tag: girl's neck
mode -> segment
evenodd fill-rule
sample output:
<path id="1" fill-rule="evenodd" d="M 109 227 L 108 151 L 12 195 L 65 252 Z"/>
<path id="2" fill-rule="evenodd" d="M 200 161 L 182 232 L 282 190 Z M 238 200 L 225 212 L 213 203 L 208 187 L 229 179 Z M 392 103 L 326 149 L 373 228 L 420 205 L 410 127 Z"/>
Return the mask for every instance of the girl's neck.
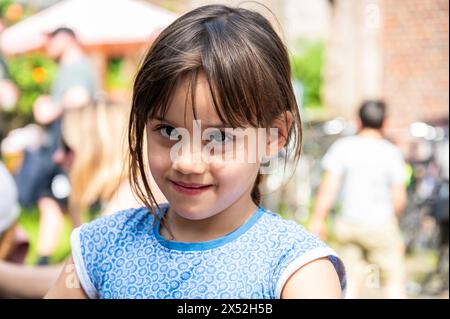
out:
<path id="1" fill-rule="evenodd" d="M 192 220 L 184 218 L 179 215 L 170 207 L 165 217 L 165 223 L 170 229 L 170 233 L 167 227 L 162 226 L 159 233 L 166 239 L 179 242 L 203 242 L 213 240 L 224 236 L 234 231 L 244 224 L 253 214 L 258 208 L 253 202 L 248 193 L 247 196 L 243 196 L 233 204 L 221 212 L 209 218 L 201 220 Z"/>

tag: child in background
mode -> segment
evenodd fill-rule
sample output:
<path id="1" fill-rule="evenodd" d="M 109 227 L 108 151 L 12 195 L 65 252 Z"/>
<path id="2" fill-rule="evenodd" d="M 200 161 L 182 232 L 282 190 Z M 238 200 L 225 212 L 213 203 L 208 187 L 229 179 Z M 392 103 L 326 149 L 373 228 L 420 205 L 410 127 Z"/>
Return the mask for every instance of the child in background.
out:
<path id="1" fill-rule="evenodd" d="M 259 185 L 263 178 L 263 163 L 285 147 L 295 162 L 301 151 L 301 122 L 291 83 L 291 72 L 286 48 L 267 20 L 262 15 L 249 10 L 218 5 L 211 5 L 198 8 L 182 16 L 162 32 L 152 45 L 136 77 L 129 125 L 130 173 L 133 189 L 146 207 L 126 210 L 81 226 L 73 231 L 71 239 L 72 258 L 47 296 L 51 298 L 325 298 L 340 298 L 345 287 L 345 276 L 343 264 L 334 251 L 293 221 L 288 221 L 260 205 Z M 167 203 L 157 205 L 149 181 L 150 173 L 167 199 Z M 277 133 L 253 142 L 249 137 L 268 131 L 275 128 Z M 81 285 L 71 284 L 75 276 Z"/>

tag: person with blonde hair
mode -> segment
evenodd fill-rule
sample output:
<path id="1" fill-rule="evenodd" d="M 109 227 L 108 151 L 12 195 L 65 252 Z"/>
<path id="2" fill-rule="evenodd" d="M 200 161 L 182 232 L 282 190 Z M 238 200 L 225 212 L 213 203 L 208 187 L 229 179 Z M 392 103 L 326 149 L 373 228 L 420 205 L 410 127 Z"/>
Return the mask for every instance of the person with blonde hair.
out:
<path id="1" fill-rule="evenodd" d="M 96 203 L 100 203 L 100 215 L 107 215 L 118 210 L 140 206 L 133 195 L 128 181 L 129 173 L 127 163 L 127 147 L 126 132 L 129 110 L 126 106 L 106 103 L 97 103 L 97 104 L 70 110 L 65 113 L 62 122 L 62 137 L 59 149 L 53 154 L 53 160 L 65 170 L 69 172 L 70 192 L 68 210 L 74 226 L 80 224 L 84 212 L 93 207 Z M 62 269 L 62 265 L 27 267 L 0 261 L 0 295 L 11 297 L 28 298 L 42 298 Z M 166 198 L 160 193 L 156 193 L 157 202 L 164 202 Z"/>
<path id="2" fill-rule="evenodd" d="M 79 224 L 79 218 L 80 214 L 98 201 L 102 204 L 102 214 L 108 214 L 115 209 L 111 206 L 120 206 L 120 202 L 130 203 L 134 198 L 130 198 L 131 192 L 128 183 L 128 170 L 126 164 L 126 144 L 125 135 L 129 109 L 121 105 L 103 103 L 99 103 L 93 107 L 86 107 L 68 111 L 63 120 L 62 125 L 63 143 L 66 148 L 74 151 L 74 157 L 70 164 L 69 178 L 71 182 L 71 195 L 69 199 L 69 210 L 75 226 Z M 54 160 L 62 165 L 61 156 L 61 148 L 54 156 Z"/>

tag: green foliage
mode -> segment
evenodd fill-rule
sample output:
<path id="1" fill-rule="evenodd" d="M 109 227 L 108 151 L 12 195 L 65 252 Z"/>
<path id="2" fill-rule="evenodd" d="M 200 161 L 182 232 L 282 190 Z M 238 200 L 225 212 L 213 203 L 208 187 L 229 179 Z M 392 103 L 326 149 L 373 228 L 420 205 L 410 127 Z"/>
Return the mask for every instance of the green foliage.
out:
<path id="1" fill-rule="evenodd" d="M 32 15 L 37 12 L 39 8 L 32 1 L 10 0 L 0 0 L 0 18 L 7 27 L 12 25 Z M 7 12 L 11 5 L 19 5 L 21 11 L 13 15 L 14 20 L 7 19 L 12 17 L 7 15 Z"/>
<path id="2" fill-rule="evenodd" d="M 20 97 L 15 111 L 17 116 L 30 116 L 32 111 L 32 106 L 37 97 L 42 94 L 48 94 L 50 89 L 51 85 L 57 66 L 50 58 L 40 54 L 29 54 L 11 58 L 7 62 L 11 79 L 17 86 L 20 92 Z"/>
<path id="3" fill-rule="evenodd" d="M 304 91 L 304 106 L 308 108 L 322 107 L 321 95 L 322 77 L 322 70 L 324 58 L 324 44 L 321 42 L 300 41 L 298 45 L 299 49 L 290 55 L 290 59 L 293 77 L 296 80 L 298 80 L 302 83 Z"/>
<path id="4" fill-rule="evenodd" d="M 160 4 L 162 8 L 163 8 L 170 11 L 175 12 L 176 12 L 179 5 L 178 1 L 170 0 L 165 0 Z"/>
<path id="5" fill-rule="evenodd" d="M 0 17 L 2 17 L 5 15 L 6 9 L 15 1 L 10 0 L 0 0 Z"/>
<path id="6" fill-rule="evenodd" d="M 124 60 L 121 58 L 113 58 L 108 60 L 108 64 L 106 78 L 106 86 L 111 89 L 122 88 L 128 88 L 130 85 L 130 80 L 124 72 Z"/>

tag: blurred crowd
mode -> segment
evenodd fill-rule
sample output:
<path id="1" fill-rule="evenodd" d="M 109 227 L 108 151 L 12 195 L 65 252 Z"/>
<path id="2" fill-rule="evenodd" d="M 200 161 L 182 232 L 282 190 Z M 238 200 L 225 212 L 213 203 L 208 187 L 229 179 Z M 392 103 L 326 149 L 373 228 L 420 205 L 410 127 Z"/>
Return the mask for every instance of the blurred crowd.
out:
<path id="1" fill-rule="evenodd" d="M 68 215 L 74 228 L 97 214 L 104 215 L 139 205 L 132 194 L 128 179 L 126 150 L 127 144 L 126 134 L 129 106 L 98 99 L 96 93 L 94 69 L 72 29 L 61 27 L 47 34 L 46 53 L 60 65 L 49 95 L 38 96 L 33 105 L 34 123 L 10 132 L 2 142 L 2 156 L 7 164 L 0 163 L 1 186 L 0 229 L 0 260 L 7 261 L 0 264 L 0 294 L 9 297 L 42 297 L 56 278 L 62 266 L 51 266 L 50 258 L 58 244 L 64 225 L 64 215 Z M 28 247 L 26 236 L 18 224 L 20 207 L 27 208 L 38 207 L 40 217 L 37 250 L 38 254 L 37 267 L 33 269 L 19 266 L 24 263 Z M 2 61 L 1 104 L 5 109 L 17 100 L 18 90 L 8 78 L 6 64 Z M 159 193 L 158 201 L 164 201 L 164 197 Z M 89 216 L 83 215 L 87 210 L 92 211 Z"/>

